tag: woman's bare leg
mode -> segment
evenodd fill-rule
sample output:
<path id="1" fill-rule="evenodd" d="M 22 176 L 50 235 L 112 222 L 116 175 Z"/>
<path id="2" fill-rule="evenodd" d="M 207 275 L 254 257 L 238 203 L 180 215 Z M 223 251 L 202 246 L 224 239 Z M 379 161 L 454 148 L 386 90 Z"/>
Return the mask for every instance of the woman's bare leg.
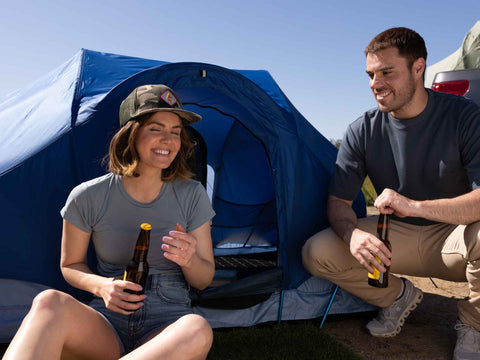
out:
<path id="1" fill-rule="evenodd" d="M 66 359 L 70 358 L 101 359 L 118 359 L 120 355 L 120 346 L 114 331 L 101 315 L 91 308 L 81 303 L 68 294 L 53 290 L 46 290 L 38 295 L 34 300 L 31 308 L 13 339 L 4 356 L 3 360 L 44 359 Z"/>
<path id="2" fill-rule="evenodd" d="M 171 359 L 194 360 L 201 360 L 205 359 L 209 351 L 213 341 L 213 332 L 208 322 L 203 317 L 192 314 L 184 316 L 158 333 L 144 344 L 122 358 L 122 360 L 143 359 L 141 360 L 160 359 L 164 360 Z"/>

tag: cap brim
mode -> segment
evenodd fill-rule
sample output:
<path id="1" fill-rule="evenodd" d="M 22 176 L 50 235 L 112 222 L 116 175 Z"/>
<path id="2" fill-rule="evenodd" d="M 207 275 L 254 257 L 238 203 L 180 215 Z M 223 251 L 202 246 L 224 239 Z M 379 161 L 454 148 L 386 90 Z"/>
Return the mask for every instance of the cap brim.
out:
<path id="1" fill-rule="evenodd" d="M 150 109 L 143 111 L 140 112 L 133 117 L 130 118 L 130 120 L 137 118 L 142 115 L 143 115 L 156 112 L 172 112 L 178 115 L 182 120 L 184 126 L 187 126 L 200 121 L 202 118 L 201 116 L 195 113 L 185 110 L 181 109 L 169 108 L 157 108 L 155 109 Z"/>

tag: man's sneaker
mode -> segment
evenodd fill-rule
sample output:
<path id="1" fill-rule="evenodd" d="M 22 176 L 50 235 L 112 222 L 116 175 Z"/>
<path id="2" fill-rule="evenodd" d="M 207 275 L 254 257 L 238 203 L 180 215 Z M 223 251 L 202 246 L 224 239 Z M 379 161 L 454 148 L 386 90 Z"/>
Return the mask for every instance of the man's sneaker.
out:
<path id="1" fill-rule="evenodd" d="M 380 310 L 377 317 L 369 322 L 366 326 L 371 335 L 378 337 L 393 337 L 400 333 L 402 327 L 406 319 L 412 310 L 414 310 L 421 301 L 423 297 L 422 291 L 414 286 L 409 280 L 402 278 L 404 285 L 403 293 L 400 298 L 396 300 L 393 304 L 386 308 Z"/>
<path id="2" fill-rule="evenodd" d="M 467 360 L 480 359 L 480 333 L 471 326 L 464 324 L 459 321 L 458 320 L 454 328 L 457 332 L 457 341 L 455 346 L 453 360 Z"/>

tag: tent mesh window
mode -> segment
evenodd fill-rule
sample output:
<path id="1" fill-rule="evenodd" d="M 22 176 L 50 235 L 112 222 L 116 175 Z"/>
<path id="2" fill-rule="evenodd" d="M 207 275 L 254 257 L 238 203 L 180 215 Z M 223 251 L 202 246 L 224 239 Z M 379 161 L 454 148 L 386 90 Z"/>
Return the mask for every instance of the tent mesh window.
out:
<path id="1" fill-rule="evenodd" d="M 278 237 L 275 196 L 270 164 L 262 143 L 243 125 L 235 119 L 229 129 L 224 141 L 214 175 L 214 180 L 207 180 L 206 188 L 212 187 L 212 205 L 216 213 L 211 225 L 215 258 L 216 272 L 214 280 L 206 291 L 198 292 L 193 297 L 194 304 L 213 307 L 238 308 L 249 306 L 264 300 L 281 285 L 281 270 L 277 268 L 277 243 Z M 194 153 L 196 166 L 194 172 L 199 174 L 196 179 L 201 180 L 206 172 L 207 144 L 196 131 L 193 138 L 197 145 Z M 235 297 L 229 294 L 228 288 L 234 286 Z M 243 290 L 238 289 L 244 284 Z M 266 288 L 263 283 L 269 284 Z M 213 185 L 208 183 L 213 181 Z"/>

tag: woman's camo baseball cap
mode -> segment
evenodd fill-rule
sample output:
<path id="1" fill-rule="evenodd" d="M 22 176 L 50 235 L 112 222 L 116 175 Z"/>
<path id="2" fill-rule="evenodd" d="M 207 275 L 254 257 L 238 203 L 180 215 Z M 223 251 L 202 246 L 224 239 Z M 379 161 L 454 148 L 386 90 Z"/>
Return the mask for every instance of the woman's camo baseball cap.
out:
<path id="1" fill-rule="evenodd" d="M 121 104 L 119 113 L 120 125 L 122 127 L 129 121 L 142 115 L 155 112 L 164 111 L 172 112 L 176 114 L 182 119 L 184 126 L 192 124 L 201 120 L 201 116 L 195 113 L 183 109 L 182 104 L 177 95 L 168 87 L 164 85 L 145 85 L 137 87 L 128 96 Z"/>

